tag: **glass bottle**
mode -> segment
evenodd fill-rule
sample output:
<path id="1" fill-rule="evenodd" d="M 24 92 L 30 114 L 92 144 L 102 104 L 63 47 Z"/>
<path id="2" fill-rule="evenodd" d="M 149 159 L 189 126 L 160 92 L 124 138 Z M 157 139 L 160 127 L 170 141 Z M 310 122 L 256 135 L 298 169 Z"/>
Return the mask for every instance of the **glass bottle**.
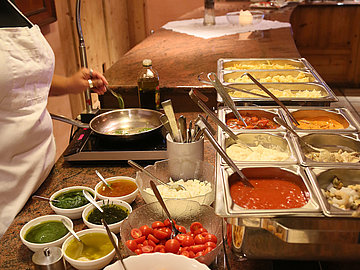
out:
<path id="1" fill-rule="evenodd" d="M 139 104 L 140 108 L 155 109 L 160 109 L 160 98 L 159 81 L 159 77 L 157 72 L 152 66 L 152 61 L 149 59 L 143 59 L 143 67 L 138 77 L 138 92 Z"/>
<path id="2" fill-rule="evenodd" d="M 203 24 L 206 25 L 215 25 L 215 13 L 214 4 L 214 0 L 204 0 L 204 19 Z"/>

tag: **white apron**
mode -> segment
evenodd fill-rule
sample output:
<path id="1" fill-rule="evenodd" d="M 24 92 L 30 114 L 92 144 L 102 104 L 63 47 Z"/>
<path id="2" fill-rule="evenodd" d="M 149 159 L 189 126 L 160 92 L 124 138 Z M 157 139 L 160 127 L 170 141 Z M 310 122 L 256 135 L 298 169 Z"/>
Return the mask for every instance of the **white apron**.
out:
<path id="1" fill-rule="evenodd" d="M 39 27 L 35 25 L 31 28 L 26 27 L 0 28 L 0 163 L 0 237 L 1 237 L 33 192 L 37 190 L 49 173 L 55 161 L 55 144 L 52 132 L 52 120 L 46 109 L 48 96 L 54 69 L 54 55 L 51 48 L 41 33 Z"/>

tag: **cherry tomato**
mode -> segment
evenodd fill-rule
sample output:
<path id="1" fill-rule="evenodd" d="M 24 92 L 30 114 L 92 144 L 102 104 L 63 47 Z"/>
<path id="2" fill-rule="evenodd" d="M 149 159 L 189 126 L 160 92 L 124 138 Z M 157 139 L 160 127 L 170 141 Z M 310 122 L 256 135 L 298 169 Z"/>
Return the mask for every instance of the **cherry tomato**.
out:
<path id="1" fill-rule="evenodd" d="M 153 231 L 154 237 L 155 237 L 160 240 L 165 239 L 168 237 L 168 233 L 165 231 L 160 230 L 158 229 L 154 229 Z"/>
<path id="2" fill-rule="evenodd" d="M 161 227 L 163 228 L 158 228 L 158 230 L 162 231 L 167 233 L 167 238 L 170 238 L 172 233 L 172 230 L 170 228 L 166 227 Z"/>
<path id="3" fill-rule="evenodd" d="M 153 229 L 146 225 L 144 225 L 139 228 L 142 233 L 142 235 L 146 236 L 146 237 L 153 232 Z"/>
<path id="4" fill-rule="evenodd" d="M 205 255 L 203 251 L 200 251 L 195 254 L 195 258 L 201 256 Z"/>
<path id="5" fill-rule="evenodd" d="M 201 223 L 199 222 L 194 222 L 190 225 L 190 229 L 192 233 L 193 233 L 198 230 L 198 229 L 203 227 Z"/>
<path id="6" fill-rule="evenodd" d="M 154 235 L 150 234 L 147 236 L 147 239 L 152 241 L 156 244 L 159 243 L 160 240 L 155 237 Z"/>
<path id="7" fill-rule="evenodd" d="M 186 232 L 186 228 L 183 226 L 175 225 L 175 226 L 181 233 L 185 234 Z"/>
<path id="8" fill-rule="evenodd" d="M 148 240 L 148 245 L 153 246 L 155 248 L 157 246 L 155 242 L 151 240 Z"/>
<path id="9" fill-rule="evenodd" d="M 126 242 L 126 246 L 132 251 L 133 251 L 134 253 L 135 249 L 137 249 L 137 244 L 135 240 L 127 240 Z"/>
<path id="10" fill-rule="evenodd" d="M 196 245 L 190 246 L 190 250 L 194 252 L 195 253 L 197 253 L 201 251 L 205 250 L 205 245 L 203 244 L 198 244 L 200 245 Z"/>
<path id="11" fill-rule="evenodd" d="M 154 252 L 154 247 L 149 245 L 144 245 L 141 249 L 142 252 L 145 253 L 150 253 Z"/>
<path id="12" fill-rule="evenodd" d="M 180 246 L 180 242 L 178 240 L 174 239 L 171 239 L 166 242 L 165 247 L 166 252 L 168 252 L 172 253 L 177 254 L 177 253 L 179 250 Z"/>
<path id="13" fill-rule="evenodd" d="M 215 248 L 216 247 L 216 243 L 212 242 L 206 242 L 205 245 L 206 248 L 209 247 Z"/>
<path id="14" fill-rule="evenodd" d="M 153 222 L 151 227 L 154 229 L 156 228 L 160 228 L 165 226 L 163 222 L 159 221 L 154 221 L 156 222 Z"/>
<path id="15" fill-rule="evenodd" d="M 136 243 L 139 244 L 143 243 L 145 240 L 146 239 L 145 236 L 141 236 L 140 238 L 135 239 Z"/>
<path id="16" fill-rule="evenodd" d="M 191 258 L 195 258 L 195 253 L 193 251 L 189 250 L 189 257 Z"/>
<path id="17" fill-rule="evenodd" d="M 136 249 L 134 252 L 138 255 L 142 254 L 142 253 L 141 249 Z"/>
<path id="18" fill-rule="evenodd" d="M 166 219 L 164 222 L 164 226 L 171 227 L 171 224 L 169 219 Z M 172 220 L 175 225 L 176 223 L 174 219 L 173 218 Z"/>
<path id="19" fill-rule="evenodd" d="M 197 229 L 194 233 L 196 235 L 204 233 L 207 233 L 207 230 L 206 229 L 202 227 L 202 228 Z"/>
<path id="20" fill-rule="evenodd" d="M 217 242 L 217 238 L 214 234 L 210 234 L 210 233 L 205 236 L 206 242 L 212 242 L 216 244 Z"/>
<path id="21" fill-rule="evenodd" d="M 183 245 L 181 246 L 187 247 L 191 246 L 195 244 L 194 239 L 192 236 L 188 235 L 186 235 L 186 237 L 182 240 L 181 244 Z"/>
<path id="22" fill-rule="evenodd" d="M 177 240 L 182 244 L 184 238 L 188 236 L 185 234 L 179 234 L 175 237 L 176 239 Z"/>
<path id="23" fill-rule="evenodd" d="M 131 233 L 131 235 L 134 239 L 138 239 L 138 238 L 142 237 L 142 233 L 140 229 L 136 228 L 134 228 L 133 230 L 132 228 L 130 235 Z"/>
<path id="24" fill-rule="evenodd" d="M 189 258 L 190 256 L 190 255 L 189 251 L 183 251 L 179 254 L 185 256 Z"/>
<path id="25" fill-rule="evenodd" d="M 206 247 L 205 251 L 204 249 L 204 254 L 206 254 L 213 250 L 215 248 L 210 247 Z"/>
<path id="26" fill-rule="evenodd" d="M 158 252 L 165 253 L 165 246 L 163 245 L 157 245 L 154 250 L 154 252 Z"/>
<path id="27" fill-rule="evenodd" d="M 195 244 L 199 245 L 201 244 L 205 244 L 207 242 L 205 238 L 202 234 L 197 234 L 194 239 Z"/>

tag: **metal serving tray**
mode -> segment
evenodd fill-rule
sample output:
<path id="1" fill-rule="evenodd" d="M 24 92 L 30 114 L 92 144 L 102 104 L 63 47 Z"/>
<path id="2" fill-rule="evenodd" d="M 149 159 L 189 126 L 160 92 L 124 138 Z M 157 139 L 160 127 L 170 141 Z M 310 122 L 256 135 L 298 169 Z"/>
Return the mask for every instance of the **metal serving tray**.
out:
<path id="1" fill-rule="evenodd" d="M 351 185 L 360 184 L 360 166 L 350 166 L 345 168 L 319 167 L 309 167 L 305 169 L 308 176 L 314 188 L 315 193 L 316 193 L 321 207 L 325 215 L 331 217 L 353 217 L 355 210 L 345 210 L 332 205 L 327 201 L 326 197 L 322 193 L 321 189 L 326 189 L 335 177 L 339 178 L 343 182 L 345 186 Z"/>
<path id="2" fill-rule="evenodd" d="M 268 89 L 276 89 L 282 91 L 286 90 L 290 90 L 296 94 L 300 91 L 313 90 L 320 92 L 321 97 L 278 97 L 284 104 L 292 106 L 312 105 L 315 106 L 329 106 L 330 102 L 334 102 L 338 101 L 338 99 L 330 88 L 326 84 L 324 85 L 317 83 L 262 83 Z M 232 98 L 235 103 L 239 105 L 251 103 L 262 105 L 276 105 L 275 101 L 270 98 L 264 98 L 256 96 L 248 97 L 244 96 L 237 97 L 232 94 L 236 92 L 226 88 L 229 94 Z M 248 90 L 259 89 L 256 85 L 252 84 L 232 84 L 226 83 L 224 84 L 239 89 Z M 221 96 L 218 93 L 217 98 L 217 102 L 223 103 Z M 240 90 L 238 93 L 241 94 Z"/>
<path id="3" fill-rule="evenodd" d="M 303 133 L 298 132 L 298 135 L 305 141 L 313 146 L 320 148 L 324 147 L 332 149 L 339 149 L 339 147 L 348 148 L 352 149 L 355 151 L 360 152 L 360 145 L 359 134 L 353 133 L 345 134 L 313 133 Z M 291 135 L 297 153 L 300 161 L 300 164 L 304 166 L 319 167 L 317 166 L 324 167 L 322 166 L 338 167 L 353 166 L 360 165 L 359 163 L 354 163 L 346 162 L 342 163 L 338 162 L 319 162 L 309 159 L 305 155 L 306 151 L 304 147 L 300 145 L 298 139 Z"/>
<path id="4" fill-rule="evenodd" d="M 249 133 L 236 133 L 239 139 L 245 143 L 250 146 L 255 146 L 261 143 L 264 147 L 271 146 L 269 147 L 275 146 L 284 151 L 288 150 L 289 154 L 289 158 L 284 161 L 250 161 L 232 160 L 237 164 L 252 166 L 255 162 L 258 165 L 273 165 L 278 166 L 290 164 L 298 164 L 299 162 L 296 151 L 292 143 L 291 137 L 285 132 L 273 132 L 263 131 L 265 132 Z M 218 140 L 222 148 L 226 150 L 230 146 L 236 142 L 227 135 L 228 134 L 223 133 L 219 133 Z M 221 159 L 221 164 L 224 165 L 226 164 L 225 160 Z"/>
<path id="5" fill-rule="evenodd" d="M 287 58 L 236 58 L 232 59 L 226 58 L 218 59 L 217 65 L 218 67 L 218 75 L 220 70 L 232 70 L 259 69 L 257 70 L 264 69 L 274 69 L 278 70 L 283 69 L 311 69 L 307 65 L 308 63 L 305 58 L 293 58 L 295 59 Z M 276 67 L 270 67 L 272 66 L 267 67 L 257 68 L 237 68 L 236 65 L 264 65 L 262 64 L 268 65 L 280 65 Z M 285 65 L 290 65 L 294 67 L 289 68 L 281 67 Z"/>
<path id="6" fill-rule="evenodd" d="M 274 116 L 277 116 L 283 118 L 283 116 L 282 109 L 278 107 L 260 107 L 262 108 L 251 106 L 243 106 L 241 107 L 237 107 L 237 109 L 243 117 L 244 113 L 248 112 L 259 117 L 265 117 L 269 119 L 273 119 Z M 229 108 L 225 107 L 220 107 L 218 110 L 218 118 L 225 123 L 226 123 L 229 118 L 235 118 L 234 114 L 232 112 Z M 281 131 L 285 131 L 285 128 L 281 126 L 277 127 L 279 128 L 273 129 L 236 129 L 232 128 L 230 129 L 234 132 L 250 132 L 271 131 L 277 132 Z"/>
<path id="7" fill-rule="evenodd" d="M 232 169 L 222 165 L 219 171 L 220 175 L 217 176 L 217 182 L 224 186 L 220 187 L 224 191 L 220 197 L 216 194 L 215 210 L 216 214 L 223 217 L 264 217 L 289 216 L 299 216 L 303 215 L 307 216 L 312 215 L 317 216 L 321 215 L 321 209 L 315 194 L 312 189 L 309 181 L 302 167 L 296 165 L 278 166 L 267 165 L 269 166 L 238 166 L 247 176 L 248 172 L 252 173 L 256 172 L 257 177 L 273 178 L 286 177 L 300 177 L 304 185 L 304 187 L 308 192 L 309 196 L 309 200 L 307 204 L 300 208 L 284 209 L 245 209 L 233 203 L 230 191 L 229 182 L 229 178 L 233 173 Z M 219 195 L 219 189 L 215 192 Z"/>
<path id="8" fill-rule="evenodd" d="M 245 70 L 241 71 L 220 71 L 219 78 L 222 83 L 237 83 L 241 84 L 246 83 L 253 83 L 247 76 L 243 76 L 249 81 L 237 82 L 234 80 L 241 77 L 245 72 L 249 72 L 256 79 L 261 83 L 298 83 L 317 82 L 321 82 L 320 78 L 319 78 L 309 70 L 303 71 L 305 70 L 254 70 L 252 71 Z M 295 78 L 301 75 L 303 75 L 305 79 L 304 81 L 289 82 L 285 81 L 281 82 L 264 81 L 262 80 L 268 77 L 274 78 L 272 77 L 276 76 L 291 76 Z"/>
<path id="9" fill-rule="evenodd" d="M 341 129 L 301 129 L 296 126 L 287 115 L 282 111 L 284 117 L 289 125 L 297 132 L 308 132 L 315 133 L 319 132 L 324 133 L 332 133 L 337 132 L 341 133 L 354 132 L 359 132 L 360 128 L 359 124 L 355 118 L 348 109 L 344 108 L 329 108 L 309 107 L 305 107 L 288 108 L 289 110 L 294 116 L 297 120 L 303 117 L 317 117 L 322 116 L 331 118 L 337 121 L 347 128 Z"/>

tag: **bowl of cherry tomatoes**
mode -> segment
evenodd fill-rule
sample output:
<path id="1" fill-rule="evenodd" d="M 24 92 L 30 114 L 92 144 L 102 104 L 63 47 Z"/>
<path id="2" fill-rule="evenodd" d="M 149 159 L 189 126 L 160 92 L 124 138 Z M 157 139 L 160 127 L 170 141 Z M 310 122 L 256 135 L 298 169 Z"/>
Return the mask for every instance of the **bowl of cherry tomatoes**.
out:
<path id="1" fill-rule="evenodd" d="M 216 215 L 212 207 L 205 205 L 200 205 L 198 202 L 189 200 L 167 200 L 165 203 L 173 219 L 180 234 L 174 236 L 171 229 L 171 224 L 158 202 L 150 203 L 135 209 L 121 225 L 120 235 L 123 242 L 126 247 L 126 252 L 130 255 L 153 253 L 171 253 L 195 259 L 207 265 L 211 264 L 221 249 L 222 241 L 222 218 Z"/>

